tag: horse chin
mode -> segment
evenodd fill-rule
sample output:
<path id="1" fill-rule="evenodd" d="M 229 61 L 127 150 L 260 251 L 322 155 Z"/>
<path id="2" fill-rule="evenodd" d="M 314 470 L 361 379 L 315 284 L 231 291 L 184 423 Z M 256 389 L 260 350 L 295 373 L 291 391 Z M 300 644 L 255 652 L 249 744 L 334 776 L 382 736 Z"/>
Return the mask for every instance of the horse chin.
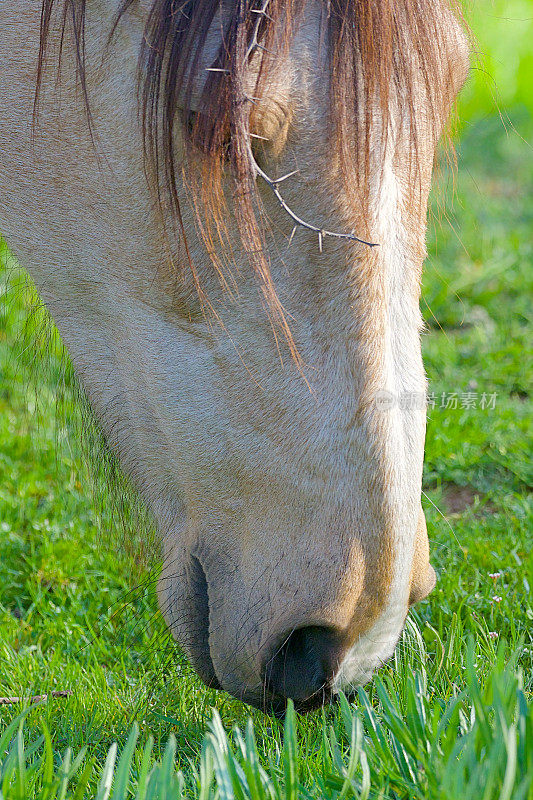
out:
<path id="1" fill-rule="evenodd" d="M 280 719 L 285 715 L 288 704 L 288 699 L 284 697 L 272 693 L 266 690 L 262 692 L 247 694 L 241 696 L 237 698 L 241 701 L 261 711 L 265 714 L 272 717 Z M 294 708 L 300 715 L 305 715 L 321 708 L 330 703 L 336 703 L 336 697 L 328 687 L 324 687 L 323 689 L 317 692 L 311 697 L 303 701 L 294 701 Z"/>

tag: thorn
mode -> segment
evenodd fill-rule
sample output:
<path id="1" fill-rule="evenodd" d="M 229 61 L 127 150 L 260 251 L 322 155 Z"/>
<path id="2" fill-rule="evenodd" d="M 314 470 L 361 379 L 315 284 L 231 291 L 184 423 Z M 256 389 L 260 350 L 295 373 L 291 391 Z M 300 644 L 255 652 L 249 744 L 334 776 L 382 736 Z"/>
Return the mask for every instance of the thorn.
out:
<path id="1" fill-rule="evenodd" d="M 254 46 L 259 49 L 270 55 L 274 56 L 275 55 L 274 52 L 268 49 L 262 45 L 256 42 Z"/>
<path id="2" fill-rule="evenodd" d="M 251 9 L 251 13 L 252 13 L 263 16 L 273 22 L 273 19 L 265 10 L 261 9 Z"/>
<path id="3" fill-rule="evenodd" d="M 298 174 L 300 170 L 298 169 L 277 178 L 273 183 L 276 185 L 282 182 L 296 174 Z"/>
<path id="4" fill-rule="evenodd" d="M 212 72 L 216 72 L 221 73 L 230 74 L 230 70 L 223 68 L 208 67 L 205 71 Z"/>
<path id="5" fill-rule="evenodd" d="M 278 182 L 282 181 L 299 171 L 296 170 L 276 180 L 271 179 L 256 163 L 250 141 L 247 145 L 251 169 L 255 178 L 259 177 L 269 186 L 280 205 L 293 221 L 294 226 L 289 239 L 287 247 L 289 247 L 293 239 L 298 226 L 318 234 L 318 242 L 320 254 L 323 250 L 323 239 L 327 236 L 345 240 L 354 240 L 371 247 L 378 246 L 378 243 L 371 243 L 357 237 L 354 232 L 348 233 L 335 232 L 319 228 L 298 217 L 289 206 L 283 197 L 278 187 Z"/>
<path id="6" fill-rule="evenodd" d="M 249 133 L 250 137 L 257 139 L 266 141 L 270 141 L 268 138 L 257 134 L 251 133 Z"/>

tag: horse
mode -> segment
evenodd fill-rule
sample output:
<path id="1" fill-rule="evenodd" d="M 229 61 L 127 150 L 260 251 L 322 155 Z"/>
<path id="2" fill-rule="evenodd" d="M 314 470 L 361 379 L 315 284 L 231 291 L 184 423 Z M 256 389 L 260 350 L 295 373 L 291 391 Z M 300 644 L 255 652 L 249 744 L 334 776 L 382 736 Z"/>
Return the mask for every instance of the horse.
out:
<path id="1" fill-rule="evenodd" d="M 109 448 L 156 521 L 163 555 L 157 597 L 166 624 L 203 681 L 265 711 L 282 710 L 290 697 L 302 712 L 319 706 L 336 693 L 364 683 L 393 653 L 411 606 L 426 597 L 436 584 L 421 501 L 426 381 L 421 357 L 419 300 L 429 190 L 436 150 L 469 67 L 468 35 L 458 7 L 428 0 L 46 0 L 2 0 L 0 7 L 0 229 L 11 251 L 28 272 L 58 329 Z"/>

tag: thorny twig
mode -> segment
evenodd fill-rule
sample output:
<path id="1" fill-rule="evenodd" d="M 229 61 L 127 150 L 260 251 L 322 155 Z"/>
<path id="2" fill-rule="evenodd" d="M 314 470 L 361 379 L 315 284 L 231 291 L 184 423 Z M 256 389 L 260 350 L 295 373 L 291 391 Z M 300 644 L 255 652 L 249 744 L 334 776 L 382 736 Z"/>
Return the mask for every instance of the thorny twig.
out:
<path id="1" fill-rule="evenodd" d="M 272 17 L 268 15 L 267 10 L 270 0 L 264 0 L 260 9 L 252 9 L 250 13 L 254 13 L 257 17 L 253 27 L 251 40 L 246 53 L 245 60 L 245 65 L 247 65 L 251 56 L 256 48 L 264 50 L 266 49 L 259 44 L 258 36 L 260 27 L 263 17 L 272 21 Z"/>
<path id="2" fill-rule="evenodd" d="M 279 190 L 278 185 L 283 181 L 289 178 L 300 171 L 296 170 L 276 179 L 271 179 L 258 165 L 253 155 L 251 145 L 249 145 L 249 158 L 254 175 L 261 178 L 270 188 L 281 206 L 293 221 L 294 225 L 289 240 L 290 245 L 298 226 L 318 234 L 319 251 L 322 252 L 323 238 L 329 237 L 354 241 L 364 244 L 372 248 L 378 246 L 378 243 L 369 242 L 358 237 L 353 233 L 344 233 L 327 230 L 314 225 L 300 218 L 290 207 Z"/>
<path id="3" fill-rule="evenodd" d="M 254 177 L 260 177 L 271 189 L 280 205 L 293 221 L 294 225 L 289 240 L 290 245 L 298 227 L 315 232 L 318 237 L 319 251 L 322 252 L 323 238 L 329 237 L 354 241 L 364 244 L 371 248 L 378 246 L 378 243 L 369 242 L 356 236 L 353 232 L 349 233 L 342 233 L 328 230 L 314 225 L 300 218 L 290 207 L 279 190 L 279 184 L 300 171 L 295 170 L 277 179 L 272 179 L 260 168 L 255 159 L 250 142 L 248 142 L 248 155 L 251 168 Z M 271 0 L 263 0 L 262 6 L 258 9 L 251 9 L 251 13 L 257 16 L 252 32 L 251 40 L 246 51 L 244 62 L 246 66 L 256 49 L 266 52 L 270 52 L 259 42 L 259 30 L 263 18 L 272 19 L 267 12 Z M 206 71 L 230 74 L 230 70 L 222 68 L 210 67 Z M 245 96 L 246 101 L 255 104 L 260 98 Z M 269 141 L 266 137 L 251 133 L 250 137 Z"/>
<path id="4" fill-rule="evenodd" d="M 255 177 L 260 177 L 270 188 L 281 206 L 294 222 L 294 226 L 289 239 L 289 246 L 299 226 L 318 234 L 319 251 L 322 252 L 323 240 L 326 236 L 354 241 L 364 244 L 372 248 L 379 245 L 359 238 L 353 233 L 341 233 L 320 228 L 300 218 L 289 206 L 279 190 L 279 184 L 300 171 L 295 170 L 275 180 L 271 179 L 259 166 L 254 158 L 251 143 L 248 143 L 248 152 L 251 168 Z M 264 0 L 260 9 L 252 9 L 251 13 L 257 14 L 257 18 L 253 28 L 251 40 L 245 56 L 246 65 L 256 48 L 269 53 L 259 42 L 258 38 L 262 17 L 273 19 L 268 15 L 267 10 L 270 0 Z M 255 102 L 258 98 L 248 98 L 249 102 Z M 256 136 L 249 134 L 255 138 L 265 138 Z"/>

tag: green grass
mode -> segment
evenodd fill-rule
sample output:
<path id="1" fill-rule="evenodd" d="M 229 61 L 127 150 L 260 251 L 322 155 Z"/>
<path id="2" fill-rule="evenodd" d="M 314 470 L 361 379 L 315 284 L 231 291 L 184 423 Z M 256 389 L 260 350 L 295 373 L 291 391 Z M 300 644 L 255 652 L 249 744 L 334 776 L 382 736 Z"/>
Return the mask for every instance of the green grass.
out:
<path id="1" fill-rule="evenodd" d="M 60 759 L 55 759 L 48 726 L 43 722 L 43 734 L 28 747 L 24 747 L 23 715 L 11 722 L 0 740 L 0 752 L 7 751 L 1 774 L 4 795 L 23 800 L 30 796 L 46 798 L 83 797 L 86 790 L 99 800 L 112 796 L 113 800 L 186 797 L 264 800 L 268 798 L 329 797 L 333 798 L 406 797 L 421 800 L 426 798 L 495 797 L 506 800 L 531 797 L 531 772 L 533 768 L 533 717 L 522 688 L 509 665 L 505 668 L 500 658 L 483 691 L 477 681 L 473 655 L 470 649 L 467 666 L 469 691 L 445 703 L 429 698 L 425 675 L 417 671 L 407 679 L 402 706 L 396 703 L 390 681 L 376 679 L 376 693 L 382 707 L 377 714 L 366 691 L 360 689 L 357 710 L 341 695 L 337 713 L 329 720 L 322 714 L 321 737 L 309 747 L 308 737 L 302 737 L 291 702 L 285 717 L 282 743 L 278 732 L 271 739 L 266 770 L 251 718 L 242 732 L 237 726 L 229 738 L 218 712 L 214 711 L 201 747 L 198 766 L 190 764 L 186 773 L 176 769 L 178 742 L 171 733 L 162 757 L 153 764 L 151 757 L 154 741 L 151 736 L 142 748 L 138 746 L 140 728 L 135 723 L 117 761 L 117 744 L 110 746 L 103 768 L 96 766 L 84 747 L 75 759 L 69 747 Z M 90 781 L 96 777 L 99 784 L 92 790 Z"/>
<path id="2" fill-rule="evenodd" d="M 23 347 L 23 331 L 32 300 L 15 266 L 3 273 L 12 283 L 4 313 L 0 312 L 0 695 L 23 696 L 70 689 L 72 696 L 49 700 L 24 712 L 25 702 L 0 707 L 0 798 L 154 797 L 249 798 L 343 797 L 514 800 L 533 797 L 533 588 L 531 477 L 531 305 L 533 270 L 533 180 L 531 100 L 523 75 L 531 75 L 530 53 L 501 65 L 508 46 L 497 39 L 495 20 L 504 6 L 497 0 L 481 31 L 489 44 L 507 108 L 504 121 L 494 112 L 490 92 L 465 93 L 455 198 L 445 172 L 434 194 L 422 306 L 427 326 L 422 347 L 435 408 L 429 410 L 423 501 L 438 579 L 437 588 L 414 614 L 395 656 L 360 695 L 302 719 L 291 712 L 284 723 L 274 721 L 226 696 L 204 688 L 170 640 L 157 611 L 152 574 L 132 579 L 129 561 L 105 544 L 116 536 L 110 515 L 99 524 L 75 442 L 56 426 L 56 387 L 64 372 L 58 342 L 42 336 L 38 318 L 29 324 L 49 356 L 44 370 L 38 354 Z M 508 3 L 509 17 L 531 16 L 531 3 Z M 530 30 L 524 25 L 513 39 L 520 55 Z M 457 408 L 440 408 L 443 392 L 447 403 L 456 392 Z M 66 416 L 77 415 L 67 389 Z M 105 792 L 114 772 L 114 789 Z"/>

